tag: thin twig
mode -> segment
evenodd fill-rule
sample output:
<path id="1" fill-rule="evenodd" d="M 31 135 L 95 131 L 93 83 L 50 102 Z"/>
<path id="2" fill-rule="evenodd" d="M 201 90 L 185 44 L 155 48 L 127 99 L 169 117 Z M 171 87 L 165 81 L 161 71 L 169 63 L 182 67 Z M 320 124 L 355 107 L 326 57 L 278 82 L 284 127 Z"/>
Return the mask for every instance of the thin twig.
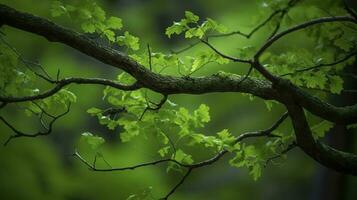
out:
<path id="1" fill-rule="evenodd" d="M 352 51 L 352 52 L 348 54 L 342 58 L 331 63 L 325 63 L 319 64 L 314 66 L 301 69 L 298 69 L 293 72 L 280 75 L 281 77 L 289 75 L 294 75 L 292 74 L 303 72 L 312 70 L 321 68 L 322 67 L 330 67 L 346 61 L 354 56 L 356 56 L 357 55 L 357 51 Z"/>
<path id="2" fill-rule="evenodd" d="M 22 132 L 17 129 L 11 124 L 1 116 L 0 117 L 0 121 L 1 121 L 12 130 L 15 134 L 8 137 L 9 138 L 5 141 L 4 146 L 5 146 L 12 140 L 16 138 L 23 137 L 36 137 L 41 136 L 48 135 L 52 132 L 53 128 L 53 124 L 60 118 L 67 114 L 70 110 L 71 104 L 69 103 L 65 112 L 59 115 L 53 117 L 53 119 L 49 122 L 48 127 L 44 126 L 44 129 L 45 127 L 46 131 L 38 131 L 37 133 L 31 134 L 26 133 Z"/>
<path id="3" fill-rule="evenodd" d="M 148 54 L 149 64 L 149 68 L 151 72 L 152 70 L 152 57 L 150 48 L 149 44 L 147 44 Z"/>
<path id="4" fill-rule="evenodd" d="M 235 62 L 238 62 L 251 64 L 252 62 L 253 61 L 241 59 L 232 57 L 224 54 L 218 50 L 212 45 L 207 41 L 202 39 L 201 38 L 201 42 L 205 44 L 215 52 L 222 57 Z"/>
<path id="5" fill-rule="evenodd" d="M 297 144 L 295 141 L 293 142 L 287 146 L 287 148 L 282 151 L 278 154 L 267 159 L 265 165 L 265 167 L 271 162 L 276 159 L 277 159 L 286 154 L 291 150 L 295 148 L 296 146 L 297 148 Z"/>
<path id="6" fill-rule="evenodd" d="M 357 20 L 357 13 L 348 6 L 350 5 L 348 5 L 346 0 L 343 0 L 344 6 L 348 13 L 352 16 Z"/>
<path id="7" fill-rule="evenodd" d="M 150 110 L 152 111 L 156 111 L 158 110 L 164 105 L 168 98 L 168 95 L 164 94 L 163 98 L 161 99 L 159 103 L 155 104 L 157 103 L 150 102 L 156 106 L 157 107 L 151 107 L 148 102 L 147 100 L 147 105 L 146 107 L 140 116 L 138 120 L 139 121 L 141 121 L 145 113 Z"/>
<path id="8" fill-rule="evenodd" d="M 323 23 L 334 22 L 339 22 L 344 21 L 346 22 L 357 23 L 357 20 L 348 16 L 338 16 L 334 17 L 324 17 L 308 21 L 298 25 L 292 27 L 288 29 L 277 34 L 264 43 L 260 49 L 256 52 L 255 57 L 254 55 L 255 60 L 258 60 L 262 53 L 274 43 L 284 36 L 293 32 L 310 27 L 311 26 Z"/>
<path id="9" fill-rule="evenodd" d="M 189 168 L 185 174 L 180 180 L 170 191 L 165 197 L 161 198 L 161 200 L 166 200 L 181 186 L 185 181 L 191 173 L 193 169 L 194 168 Z"/>
<path id="10" fill-rule="evenodd" d="M 30 96 L 18 97 L 13 97 L 7 96 L 9 97 L 0 96 L 0 100 L 1 102 L 12 103 L 30 101 L 42 99 L 49 97 L 61 90 L 64 87 L 70 84 L 92 84 L 108 86 L 122 90 L 126 91 L 130 91 L 139 89 L 143 86 L 137 82 L 136 82 L 131 85 L 124 85 L 112 80 L 96 78 L 66 78 L 58 81 L 51 81 L 56 85 L 51 89 L 50 89 L 43 93 L 35 95 Z"/>

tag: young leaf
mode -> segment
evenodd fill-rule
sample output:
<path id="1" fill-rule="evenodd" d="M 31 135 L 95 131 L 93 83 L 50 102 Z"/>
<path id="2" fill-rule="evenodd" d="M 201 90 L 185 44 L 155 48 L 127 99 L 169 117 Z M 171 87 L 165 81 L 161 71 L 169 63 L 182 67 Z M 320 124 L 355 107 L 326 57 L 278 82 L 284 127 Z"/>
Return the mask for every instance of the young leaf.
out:
<path id="1" fill-rule="evenodd" d="M 172 26 L 168 27 L 165 32 L 165 34 L 169 37 L 167 38 L 171 38 L 171 35 L 176 34 L 178 35 L 187 29 L 186 27 L 186 23 L 180 22 L 174 22 Z"/>
<path id="2" fill-rule="evenodd" d="M 189 11 L 185 11 L 185 16 L 188 22 L 193 23 L 194 23 L 198 22 L 199 18 L 198 16 Z"/>
<path id="3" fill-rule="evenodd" d="M 116 30 L 120 30 L 123 26 L 122 21 L 120 18 L 116 17 L 110 17 L 106 22 L 107 26 L 112 29 Z"/>
<path id="4" fill-rule="evenodd" d="M 312 131 L 317 138 L 321 138 L 325 136 L 326 132 L 330 130 L 333 126 L 334 125 L 330 122 L 325 120 L 316 125 L 311 128 Z"/>
<path id="5" fill-rule="evenodd" d="M 119 45 L 124 46 L 124 45 L 132 49 L 133 50 L 138 50 L 139 48 L 139 38 L 132 35 L 127 31 L 126 30 L 123 36 L 119 36 L 117 37 L 117 41 Z"/>
<path id="6" fill-rule="evenodd" d="M 97 150 L 105 141 L 102 137 L 93 135 L 92 133 L 88 132 L 83 132 L 81 136 L 81 140 L 85 141 L 86 143 L 90 145 L 90 146 L 93 150 Z"/>

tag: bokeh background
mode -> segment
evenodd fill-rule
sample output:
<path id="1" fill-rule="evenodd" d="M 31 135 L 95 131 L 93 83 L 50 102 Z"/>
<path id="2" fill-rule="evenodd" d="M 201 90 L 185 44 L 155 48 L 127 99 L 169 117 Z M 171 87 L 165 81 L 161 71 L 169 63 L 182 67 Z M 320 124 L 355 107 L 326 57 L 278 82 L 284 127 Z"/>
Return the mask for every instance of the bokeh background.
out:
<path id="1" fill-rule="evenodd" d="M 104 137 L 107 142 L 101 150 L 105 158 L 112 166 L 125 166 L 157 159 L 158 155 L 155 149 L 155 139 L 141 139 L 128 143 L 121 143 L 119 138 L 120 128 L 110 131 L 99 125 L 96 118 L 89 116 L 85 111 L 91 107 L 105 107 L 102 97 L 103 86 L 80 86 L 72 85 L 68 88 L 77 95 L 77 102 L 73 105 L 70 113 L 55 124 L 53 134 L 45 137 L 16 139 L 7 146 L 0 146 L 0 199 L 8 200 L 27 199 L 31 200 L 60 199 L 82 200 L 97 199 L 126 199 L 129 195 L 140 193 L 152 187 L 153 195 L 158 198 L 167 193 L 177 182 L 182 175 L 178 173 L 166 173 L 165 165 L 147 167 L 131 171 L 102 173 L 89 171 L 84 165 L 70 155 L 79 147 L 78 140 L 82 132 L 89 131 Z M 211 200 L 218 199 L 226 200 L 247 199 L 357 199 L 357 178 L 335 173 L 317 164 L 299 150 L 295 149 L 289 153 L 287 160 L 264 168 L 262 177 L 258 181 L 254 181 L 246 169 L 237 169 L 229 166 L 228 157 L 210 166 L 195 171 L 171 198 L 176 200 L 203 199 Z M 143 50 L 148 42 L 154 51 L 162 51 L 168 53 L 170 49 L 179 49 L 188 44 L 177 37 L 169 40 L 164 34 L 165 28 L 171 25 L 173 21 L 181 18 L 185 10 L 190 10 L 202 18 L 210 17 L 225 25 L 231 30 L 239 29 L 247 32 L 260 20 L 259 16 L 270 15 L 261 10 L 260 1 L 234 0 L 102 0 L 97 2 L 106 10 L 108 15 L 114 15 L 123 19 L 125 29 L 140 37 Z M 204 103 L 210 106 L 211 120 L 204 131 L 209 134 L 227 128 L 234 134 L 266 128 L 285 111 L 281 106 L 274 106 L 272 111 L 268 111 L 263 101 L 258 99 L 253 101 L 241 94 L 225 93 L 226 94 L 186 95 L 174 95 L 169 99 L 177 104 L 192 110 Z M 4 27 L 5 39 L 21 52 L 24 57 L 41 63 L 53 77 L 60 68 L 62 77 L 71 76 L 115 78 L 120 71 L 105 65 L 74 50 L 61 44 L 51 43 L 38 36 L 11 28 Z M 0 2 L 21 10 L 50 18 L 50 0 L 0 0 Z M 10 106 L 0 112 L 23 131 L 35 131 L 38 127 L 36 119 L 25 117 L 22 108 L 18 106 Z M 234 53 L 235 48 L 249 44 L 256 45 L 262 42 L 268 30 L 263 29 L 260 33 L 248 40 L 235 36 L 214 41 L 216 45 L 229 49 L 228 53 Z M 347 134 L 328 135 L 327 140 L 342 149 L 356 152 L 356 132 Z M 310 47 L 302 41 L 305 39 L 301 36 L 288 39 L 274 46 L 277 50 L 297 45 Z M 356 102 L 356 97 L 349 95 L 341 98 L 331 97 L 331 101 L 341 104 Z M 243 73 L 248 67 L 243 65 L 226 65 L 224 71 Z M 209 65 L 194 75 L 210 74 L 222 69 L 214 65 Z M 12 131 L 0 123 L 0 142 L 5 141 Z M 68 19 L 54 19 L 65 26 L 75 27 Z M 188 53 L 201 50 L 202 45 Z M 206 152 L 202 151 L 200 153 L 204 157 Z M 326 1 L 316 1 L 322 4 Z"/>

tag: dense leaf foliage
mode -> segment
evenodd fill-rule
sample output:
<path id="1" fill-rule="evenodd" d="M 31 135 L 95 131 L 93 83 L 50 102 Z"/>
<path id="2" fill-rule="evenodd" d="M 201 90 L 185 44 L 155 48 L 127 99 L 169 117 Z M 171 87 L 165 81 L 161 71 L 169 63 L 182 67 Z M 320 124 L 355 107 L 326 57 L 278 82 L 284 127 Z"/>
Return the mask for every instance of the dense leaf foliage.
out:
<path id="1" fill-rule="evenodd" d="M 262 171 L 272 157 L 283 157 L 284 151 L 296 142 L 294 131 L 270 130 L 268 134 L 263 131 L 259 136 L 268 136 L 266 140 L 248 141 L 240 141 L 244 134 L 231 133 L 227 128 L 214 133 L 206 132 L 205 125 L 211 121 L 208 105 L 202 104 L 194 110 L 190 110 L 170 100 L 167 94 L 160 94 L 144 87 L 136 90 L 128 91 L 108 86 L 103 91 L 103 100 L 110 108 L 89 107 L 87 113 L 97 118 L 99 123 L 111 130 L 121 127 L 120 136 L 121 142 L 130 142 L 138 138 L 158 138 L 157 155 L 163 159 L 168 159 L 167 172 L 176 171 L 184 173 L 186 168 L 190 171 L 196 163 L 202 162 L 203 158 L 197 157 L 192 149 L 197 148 L 204 149 L 210 157 L 225 152 L 230 152 L 234 156 L 228 161 L 231 166 L 239 168 L 246 167 L 251 175 L 255 181 L 262 175 Z M 125 48 L 131 59 L 155 73 L 181 76 L 189 80 L 199 70 L 213 63 L 223 67 L 238 60 L 224 55 L 210 44 L 211 38 L 223 38 L 238 34 L 248 38 L 252 35 L 237 31 L 229 31 L 231 29 L 210 18 L 202 19 L 192 12 L 186 11 L 182 17 L 166 29 L 165 34 L 170 38 L 182 35 L 185 40 L 206 44 L 208 48 L 192 54 L 183 54 L 179 52 L 165 53 L 154 50 L 149 46 L 140 45 L 139 39 L 126 30 L 121 18 L 110 16 L 96 3 L 88 0 L 77 0 L 75 1 L 53 1 L 51 8 L 51 17 L 63 17 L 71 20 L 80 27 L 85 37 L 94 37 L 101 39 L 109 47 L 116 49 Z M 344 91 L 344 79 L 342 75 L 345 67 L 354 63 L 357 42 L 356 25 L 341 23 L 324 24 L 308 27 L 299 33 L 306 43 L 313 43 L 312 49 L 308 44 L 299 45 L 293 44 L 284 46 L 279 50 L 272 47 L 265 51 L 259 59 L 265 69 L 273 75 L 289 80 L 295 85 L 326 101 L 326 93 L 339 94 Z M 58 83 L 60 74 L 54 80 L 44 71 L 34 70 L 35 63 L 28 62 L 2 39 L 0 46 L 0 96 L 13 97 L 37 95 L 46 91 L 46 87 L 37 87 L 39 81 Z M 292 6 L 294 1 L 268 0 L 261 4 L 262 14 L 261 18 L 265 17 L 266 13 L 283 10 L 280 14 L 273 16 L 266 24 L 265 31 L 274 33 L 267 40 L 275 36 L 280 27 L 287 28 L 302 22 L 325 16 L 324 8 L 320 9 L 316 1 L 306 1 Z M 45 111 L 54 115 L 62 112 L 69 108 L 70 103 L 76 103 L 76 95 L 67 88 L 64 88 L 46 98 L 17 103 L 24 107 L 27 115 L 41 115 Z M 333 123 L 324 119 L 311 121 L 311 130 L 315 139 L 323 138 L 328 131 L 333 127 Z M 80 140 L 88 145 L 100 156 L 100 146 L 105 145 L 105 140 L 98 134 L 83 132 Z M 252 60 L 260 46 L 247 45 L 234 50 L 240 59 Z M 113 83 L 129 85 L 135 84 L 137 80 L 127 72 L 121 72 Z M 329 16 L 345 15 L 346 11 L 340 3 L 329 1 Z M 150 199 L 151 188 L 141 194 L 131 195 L 127 199 Z M 264 80 L 264 74 L 257 70 L 251 68 L 247 76 Z M 279 103 L 275 101 L 265 100 L 267 107 L 270 111 Z M 234 73 L 223 72 L 228 76 Z M 255 99 L 254 95 L 250 95 L 251 99 Z"/>

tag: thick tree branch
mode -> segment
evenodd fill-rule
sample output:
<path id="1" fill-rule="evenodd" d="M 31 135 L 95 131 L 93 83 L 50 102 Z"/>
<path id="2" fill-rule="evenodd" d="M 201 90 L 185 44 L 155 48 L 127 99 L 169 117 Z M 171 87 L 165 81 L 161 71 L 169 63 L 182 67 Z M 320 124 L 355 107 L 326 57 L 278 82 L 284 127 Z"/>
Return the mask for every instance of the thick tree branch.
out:
<path id="1" fill-rule="evenodd" d="M 0 13 L 4 24 L 43 36 L 50 41 L 54 41 L 62 43 L 72 47 L 80 51 L 105 63 L 124 70 L 135 77 L 141 86 L 163 94 L 177 94 L 181 93 L 194 94 L 199 94 L 211 92 L 239 92 L 248 93 L 266 99 L 274 99 L 281 102 L 280 95 L 272 86 L 269 82 L 251 78 L 247 78 L 244 82 L 241 82 L 242 77 L 234 75 L 228 75 L 220 73 L 210 76 L 193 78 L 168 76 L 157 74 L 140 65 L 127 56 L 118 51 L 99 44 L 85 36 L 55 24 L 45 19 L 25 13 L 19 12 L 7 6 L 0 4 Z M 357 122 L 357 106 L 340 108 L 334 106 L 323 102 L 304 92 L 301 89 L 295 88 L 289 91 L 303 101 L 301 105 L 314 114 L 332 121 L 337 122 L 350 123 Z M 289 29 L 278 34 L 273 37 L 262 47 L 258 56 L 275 41 L 285 35 L 294 31 L 302 29 L 315 24 L 337 21 L 346 21 L 355 22 L 352 17 L 332 17 L 317 19 Z M 256 61 L 253 66 L 268 79 L 273 82 L 277 82 L 275 76 L 273 76 Z M 19 98 L 14 101 L 24 101 L 25 99 Z M 44 95 L 40 98 L 51 95 L 51 92 Z M 38 97 L 26 99 L 29 100 L 38 99 Z M 8 102 L 12 99 L 6 99 Z M 54 90 L 59 90 L 59 87 Z"/>
<path id="2" fill-rule="evenodd" d="M 337 107 L 330 104 L 322 101 L 303 90 L 294 85 L 289 81 L 284 79 L 280 79 L 278 83 L 275 86 L 280 92 L 283 104 L 287 103 L 285 97 L 282 97 L 284 94 L 288 94 L 297 102 L 301 106 L 306 109 L 313 114 L 318 116 L 329 121 L 339 124 L 351 124 L 357 122 L 357 103 L 356 105 L 341 107 Z"/>
<path id="3" fill-rule="evenodd" d="M 314 139 L 310 128 L 308 124 L 302 107 L 297 104 L 292 100 L 291 103 L 287 104 L 287 108 L 292 121 L 296 137 L 296 141 L 298 146 L 308 155 L 318 162 L 322 164 L 327 167 L 345 174 L 357 175 L 357 155 L 345 152 L 340 151 L 326 145 Z"/>

